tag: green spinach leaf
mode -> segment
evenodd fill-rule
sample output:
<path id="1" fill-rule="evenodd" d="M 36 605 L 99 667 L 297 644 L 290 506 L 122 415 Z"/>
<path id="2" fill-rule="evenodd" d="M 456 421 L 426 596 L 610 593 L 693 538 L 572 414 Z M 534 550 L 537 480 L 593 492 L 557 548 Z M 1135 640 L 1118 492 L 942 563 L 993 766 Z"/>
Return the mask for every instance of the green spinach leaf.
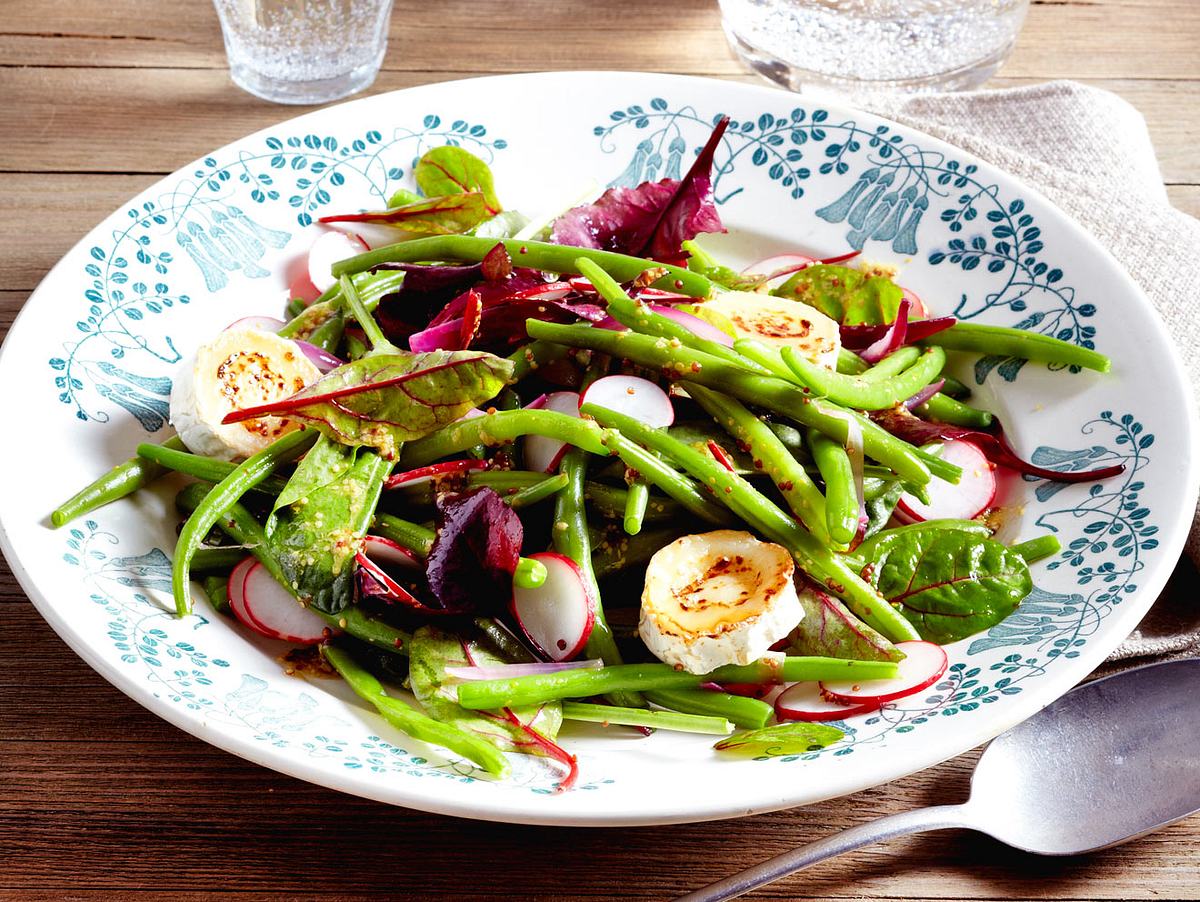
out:
<path id="1" fill-rule="evenodd" d="M 771 293 L 806 303 L 845 325 L 875 325 L 891 323 L 895 320 L 903 290 L 889 279 L 878 275 L 869 275 L 860 270 L 831 264 L 817 264 L 796 273 Z"/>
<path id="2" fill-rule="evenodd" d="M 922 524 L 885 534 L 861 548 L 865 561 L 864 574 L 888 601 L 898 606 L 924 639 L 945 645 L 991 627 L 1012 612 L 1033 587 L 1026 561 L 1001 543 L 969 531 Z"/>
<path id="3" fill-rule="evenodd" d="M 279 561 L 284 576 L 293 593 L 322 612 L 336 614 L 345 608 L 354 598 L 354 557 L 371 522 L 391 463 L 370 450 L 348 448 L 324 439 L 314 449 L 321 448 L 317 458 L 307 467 L 299 467 L 282 494 L 295 498 L 294 502 L 278 508 L 270 517 L 268 544 Z M 324 475 L 319 472 L 318 463 L 328 468 Z"/>
<path id="4" fill-rule="evenodd" d="M 502 208 L 495 193 L 492 174 L 486 163 L 461 147 L 448 145 L 432 149 L 422 156 L 415 167 L 414 176 L 419 187 L 427 196 L 477 193 L 481 195 L 489 215 L 493 216 L 501 212 Z"/>
<path id="5" fill-rule="evenodd" d="M 504 750 L 558 758 L 561 751 L 553 742 L 562 724 L 561 706 L 557 701 L 540 705 L 487 711 L 468 710 L 457 704 L 456 684 L 446 675 L 446 667 L 491 666 L 508 663 L 479 642 L 461 638 L 433 627 L 425 626 L 415 632 L 410 647 L 410 686 L 418 701 L 431 717 L 443 723 L 450 724 L 484 737 Z"/>
<path id="6" fill-rule="evenodd" d="M 715 743 L 714 748 L 721 751 L 739 752 L 756 756 L 776 757 L 788 755 L 799 755 L 821 749 L 841 740 L 845 735 L 843 731 L 826 724 L 800 722 L 790 722 L 754 730 L 736 733 Z"/>
<path id="7" fill-rule="evenodd" d="M 797 591 L 805 616 L 789 635 L 790 651 L 799 655 L 827 656 L 846 659 L 899 661 L 905 656 L 893 643 L 851 613 L 841 601 L 819 590 L 803 587 Z"/>
<path id="8" fill-rule="evenodd" d="M 315 493 L 325 486 L 341 478 L 354 464 L 357 454 L 357 448 L 346 446 L 331 440 L 323 434 L 300 461 L 281 493 L 277 497 L 267 526 L 268 534 L 273 528 L 273 521 L 275 512 Z"/>

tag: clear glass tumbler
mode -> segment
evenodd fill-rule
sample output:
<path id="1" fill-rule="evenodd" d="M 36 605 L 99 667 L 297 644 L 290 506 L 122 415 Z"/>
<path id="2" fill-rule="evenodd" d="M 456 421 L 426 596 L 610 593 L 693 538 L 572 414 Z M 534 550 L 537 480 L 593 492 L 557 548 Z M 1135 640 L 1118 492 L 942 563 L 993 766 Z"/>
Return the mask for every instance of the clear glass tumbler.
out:
<path id="1" fill-rule="evenodd" d="M 247 92 L 272 102 L 290 104 L 316 104 L 335 100 L 364 89 L 374 81 L 385 55 L 392 0 L 213 0 L 220 19 L 232 80 Z"/>
<path id="2" fill-rule="evenodd" d="M 719 0 L 726 34 L 735 51 L 755 70 L 777 83 L 798 91 L 805 83 L 818 83 L 850 91 L 891 90 L 902 91 L 974 89 L 994 74 L 1010 53 L 1026 16 L 1029 0 Z"/>

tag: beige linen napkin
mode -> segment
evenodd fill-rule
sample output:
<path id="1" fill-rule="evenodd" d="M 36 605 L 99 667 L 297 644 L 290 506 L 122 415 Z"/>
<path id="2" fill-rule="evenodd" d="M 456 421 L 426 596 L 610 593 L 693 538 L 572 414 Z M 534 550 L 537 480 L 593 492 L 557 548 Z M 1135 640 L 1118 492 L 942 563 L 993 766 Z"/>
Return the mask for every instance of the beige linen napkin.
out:
<path id="1" fill-rule="evenodd" d="M 1145 121 L 1137 110 L 1110 92 L 1066 80 L 1026 87 L 966 93 L 910 96 L 856 95 L 850 102 L 956 145 L 1035 186 L 1097 237 L 1134 278 L 1171 326 L 1197 397 L 1200 392 L 1200 221 L 1170 207 Z M 1191 591 L 1176 580 L 1131 636 L 1110 656 L 1109 663 L 1154 656 L 1200 655 L 1200 607 Z M 1186 547 L 1187 554 L 1200 565 L 1200 513 L 1198 509 Z"/>

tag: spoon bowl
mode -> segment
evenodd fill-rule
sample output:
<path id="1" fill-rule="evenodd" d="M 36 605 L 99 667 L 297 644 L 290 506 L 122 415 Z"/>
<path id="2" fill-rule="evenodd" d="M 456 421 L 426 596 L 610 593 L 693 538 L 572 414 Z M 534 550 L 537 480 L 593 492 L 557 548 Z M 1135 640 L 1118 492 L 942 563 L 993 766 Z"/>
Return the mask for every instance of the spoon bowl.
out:
<path id="1" fill-rule="evenodd" d="M 730 899 L 833 856 L 900 835 L 949 828 L 974 829 L 1018 849 L 1041 855 L 1064 856 L 1094 851 L 1132 840 L 1200 811 L 1200 659 L 1185 659 L 1143 666 L 1082 685 L 990 742 L 977 762 L 967 803 L 900 813 L 864 824 L 789 852 L 680 898 L 677 902 L 718 902 Z"/>

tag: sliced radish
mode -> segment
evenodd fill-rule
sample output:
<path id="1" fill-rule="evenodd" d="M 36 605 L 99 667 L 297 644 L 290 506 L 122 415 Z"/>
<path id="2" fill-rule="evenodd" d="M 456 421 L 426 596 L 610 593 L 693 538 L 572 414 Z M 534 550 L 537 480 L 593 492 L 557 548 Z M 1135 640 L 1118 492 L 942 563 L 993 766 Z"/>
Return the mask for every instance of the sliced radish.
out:
<path id="1" fill-rule="evenodd" d="M 931 480 L 926 487 L 930 501 L 926 504 L 910 494 L 902 495 L 896 508 L 900 518 L 915 522 L 936 519 L 973 519 L 989 507 L 995 499 L 997 484 L 992 465 L 977 444 L 964 440 L 954 440 L 943 444 L 939 457 L 962 468 L 962 477 L 957 485 L 938 479 Z"/>
<path id="2" fill-rule="evenodd" d="M 373 562 L 382 567 L 395 567 L 401 569 L 420 569 L 422 565 L 421 560 L 417 554 L 392 540 L 381 536 L 367 535 L 364 540 L 363 551 Z"/>
<path id="3" fill-rule="evenodd" d="M 873 702 L 843 702 L 829 699 L 822 691 L 820 684 L 814 681 L 807 681 L 794 684 L 782 692 L 775 700 L 775 711 L 779 720 L 819 721 L 838 720 L 867 713 L 877 709 L 878 704 Z"/>
<path id="4" fill-rule="evenodd" d="M 288 299 L 297 298 L 303 301 L 308 305 L 315 301 L 322 293 L 311 281 L 306 268 L 303 272 L 299 273 L 289 286 L 288 293 Z"/>
<path id="5" fill-rule="evenodd" d="M 258 627 L 253 621 L 245 607 L 244 600 L 244 581 L 247 573 L 257 563 L 257 559 L 252 556 L 247 556 L 232 569 L 229 577 L 227 590 L 231 609 L 237 619 L 245 625 L 258 632 Z"/>
<path id="6" fill-rule="evenodd" d="M 308 252 L 308 277 L 311 282 L 320 292 L 324 292 L 338 282 L 331 272 L 333 264 L 369 250 L 367 244 L 359 236 L 333 230 L 322 233 L 315 239 Z"/>
<path id="7" fill-rule="evenodd" d="M 523 439 L 523 452 L 525 465 L 528 469 L 541 472 L 553 472 L 570 446 L 565 443 L 545 436 L 529 435 Z M 578 393 L 569 391 L 559 391 L 550 393 L 531 402 L 528 409 L 544 409 L 579 417 L 580 397 Z"/>
<path id="8" fill-rule="evenodd" d="M 600 378 L 585 390 L 581 403 L 594 404 L 626 415 L 652 428 L 664 428 L 674 423 L 674 410 L 669 395 L 654 383 L 638 376 L 614 375 Z"/>
<path id="9" fill-rule="evenodd" d="M 276 318 L 264 316 L 246 316 L 238 319 L 230 323 L 223 331 L 244 330 L 255 330 L 276 333 L 285 326 L 284 321 Z"/>
<path id="10" fill-rule="evenodd" d="M 415 235 L 385 223 L 367 222 L 354 222 L 352 223 L 328 223 L 328 227 L 334 230 L 339 231 L 361 241 L 373 249 L 393 244 Z"/>
<path id="11" fill-rule="evenodd" d="M 543 585 L 533 589 L 514 587 L 512 602 L 513 614 L 525 635 L 534 646 L 553 661 L 566 661 L 582 653 L 594 625 L 596 602 L 578 565 L 569 558 L 555 552 L 545 552 L 529 556 L 546 566 L 547 576 Z"/>
<path id="12" fill-rule="evenodd" d="M 314 644 L 323 640 L 331 631 L 324 619 L 298 602 L 269 572 L 260 562 L 256 561 L 245 573 L 240 582 L 240 607 L 244 615 L 239 617 L 247 626 L 265 636 L 297 644 Z M 239 607 L 234 607 L 231 596 L 231 606 L 237 615 Z"/>
<path id="13" fill-rule="evenodd" d="M 465 459 L 437 463 L 390 476 L 385 483 L 385 489 L 392 489 L 422 485 L 440 477 L 480 469 L 485 469 L 490 465 L 489 461 L 474 459 Z"/>
<path id="14" fill-rule="evenodd" d="M 748 266 L 742 270 L 742 275 L 763 275 L 773 279 L 807 268 L 818 262 L 816 258 L 801 254 L 790 253 L 776 255 L 760 260 Z"/>
<path id="15" fill-rule="evenodd" d="M 895 678 L 884 680 L 848 680 L 821 682 L 820 687 L 823 692 L 836 701 L 852 704 L 877 706 L 911 695 L 930 686 L 943 676 L 948 666 L 948 658 L 943 648 L 935 643 L 917 640 L 900 642 L 896 646 L 907 656 L 898 664 L 899 672 Z"/>

